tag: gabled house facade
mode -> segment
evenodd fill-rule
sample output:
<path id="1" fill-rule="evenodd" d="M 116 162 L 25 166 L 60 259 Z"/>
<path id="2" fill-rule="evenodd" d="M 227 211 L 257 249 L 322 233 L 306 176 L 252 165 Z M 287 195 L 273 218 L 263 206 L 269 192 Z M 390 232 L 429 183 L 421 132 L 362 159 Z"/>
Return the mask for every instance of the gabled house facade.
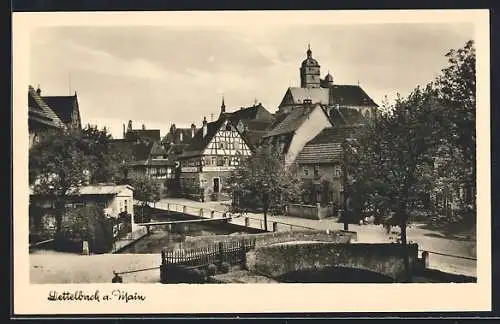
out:
<path id="1" fill-rule="evenodd" d="M 338 207 L 343 207 L 344 184 L 343 183 L 343 156 L 344 152 L 343 145 L 344 141 L 357 138 L 363 132 L 363 125 L 349 125 L 345 126 L 328 127 L 324 129 L 316 136 L 305 145 L 297 157 L 296 162 L 298 173 L 303 182 L 306 193 L 303 198 L 305 202 L 312 203 L 322 203 L 326 204 L 331 203 Z"/>
<path id="2" fill-rule="evenodd" d="M 228 199 L 230 194 L 229 191 L 230 185 L 226 180 L 230 174 L 239 164 L 241 159 L 252 154 L 251 147 L 234 124 L 226 116 L 222 116 L 216 121 L 208 123 L 204 117 L 201 130 L 199 129 L 189 145 L 178 158 L 180 171 L 179 175 L 180 189 L 184 196 L 193 199 L 200 200 L 206 200 L 210 199 L 215 200 Z"/>

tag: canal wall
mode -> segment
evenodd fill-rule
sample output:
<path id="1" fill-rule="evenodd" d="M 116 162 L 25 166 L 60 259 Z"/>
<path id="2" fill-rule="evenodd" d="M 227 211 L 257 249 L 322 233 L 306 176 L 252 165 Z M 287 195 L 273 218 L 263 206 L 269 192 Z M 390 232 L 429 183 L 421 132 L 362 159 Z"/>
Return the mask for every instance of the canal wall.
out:
<path id="1" fill-rule="evenodd" d="M 145 227 L 140 227 L 130 233 L 129 233 L 124 237 L 116 241 L 113 246 L 111 253 L 118 253 L 127 247 L 133 244 L 139 240 L 147 235 L 147 231 Z"/>

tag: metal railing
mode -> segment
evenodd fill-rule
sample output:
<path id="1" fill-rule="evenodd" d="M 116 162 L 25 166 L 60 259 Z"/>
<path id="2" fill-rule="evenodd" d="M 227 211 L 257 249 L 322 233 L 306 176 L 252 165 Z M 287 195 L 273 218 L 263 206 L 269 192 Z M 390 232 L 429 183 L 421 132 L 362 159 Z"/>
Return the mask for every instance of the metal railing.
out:
<path id="1" fill-rule="evenodd" d="M 214 217 L 218 215 L 222 218 L 247 218 L 253 222 L 253 227 L 251 222 L 248 227 L 253 228 L 257 228 L 263 230 L 265 229 L 264 220 L 260 218 L 249 216 L 244 212 L 232 212 L 227 210 L 223 210 L 215 208 L 198 207 L 175 203 L 165 203 L 168 205 L 166 207 L 164 202 L 161 206 L 155 204 L 154 208 L 174 212 L 184 213 L 195 216 L 201 216 L 205 217 L 209 216 L 212 211 Z M 267 227 L 268 231 L 273 231 L 273 223 L 276 223 L 278 227 L 284 228 L 284 226 L 291 231 L 295 229 L 306 230 L 316 230 L 315 228 L 306 226 L 289 223 L 281 221 L 271 220 L 267 219 Z M 255 222 L 258 222 L 258 225 L 255 225 Z M 201 212 L 204 215 L 200 215 L 200 210 Z"/>
<path id="2" fill-rule="evenodd" d="M 423 249 L 419 249 L 418 251 L 423 253 L 424 252 L 428 252 L 426 253 L 433 254 L 443 256 L 460 259 L 475 261 L 477 261 L 477 258 L 473 257 L 464 256 L 456 255 L 449 254 L 441 252 L 431 251 Z"/>

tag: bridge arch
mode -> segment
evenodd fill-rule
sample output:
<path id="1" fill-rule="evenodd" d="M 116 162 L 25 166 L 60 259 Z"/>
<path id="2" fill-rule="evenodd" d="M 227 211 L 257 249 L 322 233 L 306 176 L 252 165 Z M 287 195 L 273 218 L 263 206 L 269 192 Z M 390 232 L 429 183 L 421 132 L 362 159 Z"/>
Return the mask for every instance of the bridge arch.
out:
<path id="1" fill-rule="evenodd" d="M 400 244 L 378 244 L 358 243 L 352 244 L 324 242 L 290 242 L 279 244 L 262 246 L 247 256 L 247 267 L 259 273 L 275 278 L 291 278 L 300 274 L 316 272 L 320 273 L 329 271 L 338 275 L 345 274 L 350 271 L 352 275 L 379 280 L 386 282 L 397 282 L 405 280 L 406 274 L 404 263 L 404 255 L 408 252 L 411 272 L 417 259 L 418 246 L 415 244 L 404 246 Z"/>

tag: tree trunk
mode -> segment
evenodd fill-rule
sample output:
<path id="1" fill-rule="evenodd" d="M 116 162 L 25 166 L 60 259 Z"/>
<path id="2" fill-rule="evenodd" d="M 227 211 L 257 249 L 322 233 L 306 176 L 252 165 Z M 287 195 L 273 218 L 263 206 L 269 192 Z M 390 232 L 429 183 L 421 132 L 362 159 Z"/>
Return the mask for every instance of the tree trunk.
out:
<path id="1" fill-rule="evenodd" d="M 267 227 L 267 220 L 268 202 L 268 197 L 266 193 L 264 196 L 263 202 L 264 204 L 263 208 L 264 207 L 264 229 L 267 233 L 268 228 Z"/>
<path id="2" fill-rule="evenodd" d="M 401 243 L 403 246 L 403 254 L 404 262 L 405 274 L 405 278 L 406 282 L 411 282 L 412 275 L 410 269 L 409 255 L 408 251 L 407 240 L 407 230 L 406 217 L 404 217 L 400 224 L 401 234 Z"/>
<path id="3" fill-rule="evenodd" d="M 65 209 L 64 204 L 62 200 L 56 200 L 55 205 L 55 211 L 56 231 L 56 235 L 55 233 L 56 238 L 59 238 L 62 230 L 62 220 L 64 213 Z"/>

